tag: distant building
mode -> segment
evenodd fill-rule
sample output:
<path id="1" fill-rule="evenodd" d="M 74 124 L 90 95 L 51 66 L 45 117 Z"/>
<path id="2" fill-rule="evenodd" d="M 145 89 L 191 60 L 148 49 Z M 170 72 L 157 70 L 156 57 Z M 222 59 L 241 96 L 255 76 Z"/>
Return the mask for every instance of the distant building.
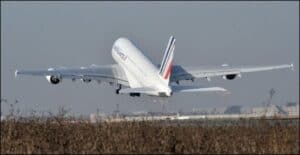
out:
<path id="1" fill-rule="evenodd" d="M 193 114 L 200 114 L 204 115 L 211 114 L 223 114 L 226 109 L 227 108 L 221 107 L 215 108 L 215 107 L 213 108 L 193 108 L 192 111 Z"/>
<path id="2" fill-rule="evenodd" d="M 106 116 L 104 113 L 91 113 L 90 116 L 90 122 L 92 123 L 96 123 L 96 122 L 104 120 Z"/>
<path id="3" fill-rule="evenodd" d="M 264 114 L 265 114 L 266 110 L 266 108 L 262 107 L 253 107 L 252 109 L 252 113 L 255 114 L 256 114 L 260 115 L 261 113 L 261 115 Z"/>
<path id="4" fill-rule="evenodd" d="M 293 107 L 298 106 L 300 105 L 295 102 L 288 102 L 286 105 L 286 107 Z"/>
<path id="5" fill-rule="evenodd" d="M 299 104 L 298 104 L 294 102 L 290 102 L 288 103 L 284 106 L 282 106 L 282 109 L 286 112 L 288 116 L 299 116 Z"/>
<path id="6" fill-rule="evenodd" d="M 233 105 L 235 106 L 229 106 L 224 112 L 224 114 L 241 114 L 241 106 L 237 105 Z"/>
<path id="7" fill-rule="evenodd" d="M 240 111 L 242 115 L 243 114 L 248 114 L 252 113 L 252 109 L 248 107 L 241 107 Z"/>
<path id="8" fill-rule="evenodd" d="M 148 112 L 146 111 L 136 111 L 138 112 L 134 112 L 131 114 L 136 115 L 148 115 Z"/>
<path id="9" fill-rule="evenodd" d="M 265 113 L 267 117 L 279 115 L 287 115 L 287 112 L 283 110 L 280 106 L 276 105 L 271 105 L 266 108 L 266 113 Z"/>

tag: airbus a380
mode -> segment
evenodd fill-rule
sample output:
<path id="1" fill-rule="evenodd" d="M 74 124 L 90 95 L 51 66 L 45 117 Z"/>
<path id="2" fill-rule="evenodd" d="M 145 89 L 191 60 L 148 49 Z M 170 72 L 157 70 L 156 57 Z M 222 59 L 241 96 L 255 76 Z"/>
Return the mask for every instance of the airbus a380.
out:
<path id="1" fill-rule="evenodd" d="M 167 45 L 162 61 L 160 65 L 155 65 L 145 56 L 142 53 L 131 41 L 126 38 L 120 38 L 115 41 L 112 48 L 112 56 L 117 63 L 117 64 L 103 66 L 91 65 L 90 67 L 72 68 L 50 68 L 46 70 L 26 70 L 20 71 L 16 70 L 15 75 L 23 75 L 44 76 L 50 83 L 55 84 L 61 83 L 63 79 L 72 79 L 72 81 L 79 79 L 87 83 L 93 80 L 100 82 L 104 81 L 112 85 L 117 84 L 116 94 L 128 94 L 131 96 L 139 96 L 143 94 L 151 96 L 170 97 L 173 93 L 188 92 L 198 92 L 221 91 L 227 91 L 225 88 L 217 87 L 185 86 L 180 85 L 179 81 L 186 80 L 190 80 L 194 81 L 194 79 L 205 78 L 208 80 L 212 77 L 220 76 L 228 80 L 232 80 L 237 77 L 241 77 L 242 73 L 262 71 L 289 68 L 293 69 L 293 64 L 288 64 L 269 66 L 245 67 L 236 67 L 225 65 L 214 67 L 185 67 L 178 65 L 173 65 L 173 61 L 175 45 L 175 38 L 171 36 Z"/>

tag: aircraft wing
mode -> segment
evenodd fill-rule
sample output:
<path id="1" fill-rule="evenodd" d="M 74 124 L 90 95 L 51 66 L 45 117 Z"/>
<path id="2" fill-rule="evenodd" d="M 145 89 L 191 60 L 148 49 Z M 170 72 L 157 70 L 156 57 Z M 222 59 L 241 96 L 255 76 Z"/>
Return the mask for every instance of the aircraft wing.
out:
<path id="1" fill-rule="evenodd" d="M 216 92 L 220 91 L 223 92 L 227 92 L 227 90 L 221 87 L 211 87 L 193 86 L 181 86 L 173 85 L 171 86 L 172 92 L 177 93 L 194 92 Z M 121 89 L 120 92 L 121 94 L 138 93 L 150 95 L 158 95 L 160 94 L 159 90 L 153 89 L 155 88 L 145 87 L 139 87 L 137 88 L 131 88 Z"/>
<path id="2" fill-rule="evenodd" d="M 243 73 L 265 71 L 278 69 L 291 68 L 293 69 L 293 64 L 282 64 L 284 65 L 264 66 L 257 66 L 237 67 L 229 66 L 225 65 L 212 67 L 184 67 L 177 65 L 173 66 L 172 70 L 171 79 L 172 82 L 176 82 L 182 80 L 192 80 L 198 78 L 207 78 L 219 76 L 234 75 L 242 76 L 240 75 Z"/>
<path id="3" fill-rule="evenodd" d="M 221 87 L 210 87 L 194 86 L 181 86 L 173 85 L 172 87 L 172 91 L 176 93 L 187 92 L 214 92 L 221 91 L 226 92 L 227 90 Z"/>
<path id="4" fill-rule="evenodd" d="M 123 70 L 119 65 L 115 64 L 113 65 L 99 66 L 93 65 L 89 67 L 71 68 L 50 68 L 47 70 L 16 70 L 15 75 L 16 76 L 21 75 L 42 76 L 56 76 L 61 78 L 62 79 L 73 79 L 71 80 L 80 79 L 96 80 L 98 81 L 117 84 L 121 84 L 127 86 L 129 86 L 127 78 L 124 71 Z"/>
<path id="5" fill-rule="evenodd" d="M 128 88 L 122 89 L 121 88 L 120 93 L 126 94 L 127 92 L 127 94 L 132 93 L 139 93 L 146 94 L 150 94 L 154 95 L 158 93 L 158 90 L 154 89 L 155 88 L 145 87 L 141 87 L 137 88 Z"/>

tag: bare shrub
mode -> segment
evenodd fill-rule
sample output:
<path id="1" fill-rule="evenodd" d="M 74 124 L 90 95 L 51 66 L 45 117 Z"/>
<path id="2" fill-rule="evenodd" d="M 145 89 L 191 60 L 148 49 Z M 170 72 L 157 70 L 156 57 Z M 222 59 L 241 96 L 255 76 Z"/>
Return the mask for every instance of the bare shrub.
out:
<path id="1" fill-rule="evenodd" d="M 24 118 L 20 117 L 1 121 L 1 153 L 49 153 L 53 154 L 70 153 L 74 154 L 89 153 L 95 154 L 98 153 L 187 153 L 210 154 L 229 154 L 249 154 L 253 153 L 266 154 L 299 154 L 299 122 L 287 124 L 280 122 L 285 120 L 278 121 L 256 120 L 241 120 L 233 122 L 225 122 L 224 124 L 218 125 L 211 121 L 191 121 L 187 123 L 181 122 L 161 121 L 123 122 L 100 122 L 93 124 L 82 120 L 72 121 L 75 118 L 65 118 L 65 110 L 61 109 L 56 115 L 51 114 L 46 119 L 36 116 Z"/>

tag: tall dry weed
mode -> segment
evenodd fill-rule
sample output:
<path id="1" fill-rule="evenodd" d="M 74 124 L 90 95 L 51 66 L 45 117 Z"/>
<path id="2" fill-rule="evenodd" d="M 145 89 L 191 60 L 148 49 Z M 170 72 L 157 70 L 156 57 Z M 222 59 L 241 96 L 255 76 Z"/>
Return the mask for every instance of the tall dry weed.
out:
<path id="1" fill-rule="evenodd" d="M 229 154 L 258 154 L 299 154 L 299 121 L 288 124 L 263 120 L 257 121 L 253 123 L 254 120 L 242 120 L 220 125 L 212 124 L 212 122 L 206 121 L 192 121 L 186 125 L 184 122 L 160 121 L 124 122 L 108 122 L 90 123 L 82 121 L 78 122 L 72 122 L 61 115 L 57 115 L 42 119 L 38 117 L 9 119 L 1 122 L 1 154 L 8 153 L 49 153 L 53 154 L 70 153 L 80 154 L 85 153 L 182 153 L 215 154 L 223 153 Z"/>

